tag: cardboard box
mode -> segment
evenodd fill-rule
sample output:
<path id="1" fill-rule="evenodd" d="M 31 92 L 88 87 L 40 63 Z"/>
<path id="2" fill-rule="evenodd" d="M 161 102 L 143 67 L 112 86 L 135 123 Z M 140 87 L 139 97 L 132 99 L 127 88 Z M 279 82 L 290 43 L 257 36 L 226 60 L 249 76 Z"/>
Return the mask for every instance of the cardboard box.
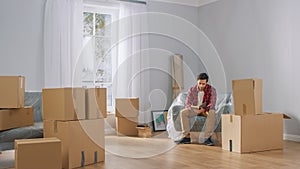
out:
<path id="1" fill-rule="evenodd" d="M 106 88 L 90 88 L 86 90 L 86 101 L 87 111 L 86 118 L 89 119 L 93 119 L 106 118 L 107 116 L 107 92 Z"/>
<path id="2" fill-rule="evenodd" d="M 23 76 L 0 76 L 0 85 L 1 83 L 0 92 L 0 108 L 20 108 L 24 107 L 25 87 L 25 77 Z"/>
<path id="3" fill-rule="evenodd" d="M 46 120 L 78 120 L 85 119 L 85 89 L 83 88 L 55 88 L 51 89 L 43 89 L 42 92 L 42 99 L 43 119 Z"/>
<path id="4" fill-rule="evenodd" d="M 116 117 L 138 117 L 139 109 L 139 98 L 116 98 L 116 103 L 115 101 L 116 107 L 116 111 L 115 109 Z"/>
<path id="5" fill-rule="evenodd" d="M 222 149 L 240 153 L 246 153 L 262 151 L 268 150 L 283 149 L 283 114 L 275 114 L 263 113 L 265 114 L 241 116 L 237 115 L 230 115 L 226 114 L 222 115 Z"/>
<path id="6" fill-rule="evenodd" d="M 0 131 L 3 130 L 27 126 L 30 126 L 34 124 L 34 112 L 33 107 L 23 107 L 25 108 L 11 109 L 4 109 L 0 110 Z"/>
<path id="7" fill-rule="evenodd" d="M 245 79 L 241 80 L 233 80 L 232 83 L 232 88 L 234 103 L 234 113 L 237 115 L 246 115 L 261 114 L 262 112 L 262 80 L 260 79 Z"/>
<path id="8" fill-rule="evenodd" d="M 116 123 L 117 135 L 120 136 L 124 135 L 127 136 L 136 136 L 138 135 L 138 131 L 136 127 L 137 127 L 138 123 L 138 117 L 130 117 L 126 118 L 120 117 L 116 117 Z"/>
<path id="9" fill-rule="evenodd" d="M 152 131 L 150 127 L 136 127 L 138 131 L 138 136 L 143 138 L 147 138 L 152 137 Z"/>
<path id="10" fill-rule="evenodd" d="M 64 169 L 79 167 L 104 161 L 105 157 L 104 131 L 104 119 L 96 119 L 94 120 L 68 121 L 47 121 L 49 120 L 44 121 L 44 137 L 55 137 L 59 138 L 62 142 L 62 155 L 61 153 L 62 161 L 62 165 Z"/>
<path id="11" fill-rule="evenodd" d="M 61 154 L 61 142 L 59 139 L 55 138 L 42 138 L 40 139 L 33 139 L 15 140 L 15 168 L 18 169 L 61 169 L 62 165 Z"/>

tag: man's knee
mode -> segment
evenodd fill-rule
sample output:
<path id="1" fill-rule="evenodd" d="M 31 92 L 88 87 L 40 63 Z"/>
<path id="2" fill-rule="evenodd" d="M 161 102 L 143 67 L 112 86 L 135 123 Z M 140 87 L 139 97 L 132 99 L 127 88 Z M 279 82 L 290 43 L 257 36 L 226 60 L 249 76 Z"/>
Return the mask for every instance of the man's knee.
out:
<path id="1" fill-rule="evenodd" d="M 215 110 L 209 110 L 208 113 L 208 118 L 214 118 L 215 116 Z"/>
<path id="2" fill-rule="evenodd" d="M 181 118 L 183 116 L 188 116 L 190 110 L 188 109 L 184 109 L 180 111 L 180 114 Z"/>

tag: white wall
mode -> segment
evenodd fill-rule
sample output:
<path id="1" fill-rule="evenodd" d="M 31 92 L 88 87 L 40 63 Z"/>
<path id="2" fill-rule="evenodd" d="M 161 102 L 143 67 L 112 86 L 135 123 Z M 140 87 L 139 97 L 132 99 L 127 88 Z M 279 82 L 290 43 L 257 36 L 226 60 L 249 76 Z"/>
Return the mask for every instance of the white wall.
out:
<path id="1" fill-rule="evenodd" d="M 172 102 L 172 88 L 171 65 L 171 56 L 175 53 L 182 54 L 184 59 L 184 84 L 185 92 L 192 85 L 196 84 L 195 78 L 197 74 L 201 72 L 206 70 L 203 65 L 198 56 L 185 44 L 179 40 L 176 40 L 171 37 L 162 35 L 155 35 L 151 34 L 153 35 L 149 35 L 149 48 L 157 48 L 150 53 L 150 66 L 157 68 L 150 72 L 150 76 L 151 82 L 150 87 L 152 92 L 151 93 L 150 98 L 152 106 L 151 109 L 154 110 L 159 110 L 168 109 Z M 198 25 L 198 8 L 196 7 L 187 6 L 175 4 L 149 1 L 148 6 L 148 12 L 158 12 L 164 14 L 171 15 L 182 18 L 195 25 Z M 161 24 L 159 18 L 156 20 L 149 20 L 149 29 L 154 28 Z M 171 19 L 170 24 L 167 29 L 171 31 L 174 29 L 172 22 L 176 22 L 176 19 Z M 186 33 L 184 29 L 182 32 Z"/>
<path id="2" fill-rule="evenodd" d="M 300 83 L 299 73 L 300 53 L 299 47 L 300 41 L 300 12 L 298 8 L 300 5 L 300 0 L 222 0 L 199 8 L 199 26 L 210 38 L 216 47 L 220 55 L 225 68 L 228 90 L 231 90 L 231 79 L 259 77 L 263 79 L 263 111 L 282 112 L 291 116 L 293 120 L 285 120 L 285 134 L 296 135 L 300 135 L 300 117 L 298 103 L 300 99 L 300 93 L 299 89 Z"/>
<path id="3" fill-rule="evenodd" d="M 0 56 L 1 60 L 0 65 L 0 75 L 22 75 L 26 77 L 26 90 L 41 90 L 43 86 L 43 26 L 44 6 L 45 0 L 0 0 L 0 21 L 1 25 L 0 30 Z"/>

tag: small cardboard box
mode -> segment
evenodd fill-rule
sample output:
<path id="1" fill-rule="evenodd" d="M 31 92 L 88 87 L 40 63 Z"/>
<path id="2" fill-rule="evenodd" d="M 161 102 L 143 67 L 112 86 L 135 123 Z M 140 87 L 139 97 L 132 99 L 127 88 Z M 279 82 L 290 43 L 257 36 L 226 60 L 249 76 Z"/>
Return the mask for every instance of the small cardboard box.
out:
<path id="1" fill-rule="evenodd" d="M 105 157 L 104 131 L 104 119 L 97 119 L 93 120 L 68 121 L 50 121 L 48 120 L 44 121 L 44 137 L 55 137 L 59 138 L 62 142 L 62 152 L 61 156 L 62 158 L 62 165 L 64 169 L 74 168 L 96 163 L 104 161 Z"/>
<path id="2" fill-rule="evenodd" d="M 263 113 L 265 114 L 253 115 L 248 115 L 246 116 L 222 114 L 222 149 L 240 153 L 246 153 L 262 151 L 279 149 L 283 149 L 283 114 L 277 114 Z"/>
<path id="3" fill-rule="evenodd" d="M 245 79 L 241 80 L 233 80 L 232 83 L 232 88 L 234 103 L 234 113 L 237 115 L 246 115 L 261 114 L 262 112 L 262 80 L 260 79 Z"/>
<path id="4" fill-rule="evenodd" d="M 34 124 L 34 114 L 33 107 L 23 107 L 25 108 L 9 109 L 4 109 L 0 110 L 0 131 L 3 130 L 27 126 L 30 126 Z"/>
<path id="5" fill-rule="evenodd" d="M 33 139 L 15 140 L 15 168 L 18 169 L 61 169 L 62 165 L 61 154 L 61 142 L 59 139 L 55 138 L 42 138 L 40 139 Z"/>
<path id="6" fill-rule="evenodd" d="M 25 87 L 25 77 L 23 76 L 0 76 L 0 85 L 1 83 L 0 92 L 0 108 L 20 108 L 24 107 Z"/>
<path id="7" fill-rule="evenodd" d="M 106 118 L 107 116 L 107 92 L 106 88 L 90 88 L 86 90 L 86 101 L 87 111 L 86 118 L 89 119 L 93 119 Z"/>
<path id="8" fill-rule="evenodd" d="M 143 138 L 147 138 L 152 137 L 152 131 L 150 127 L 136 127 L 138 131 L 138 136 Z"/>
<path id="9" fill-rule="evenodd" d="M 138 123 L 138 117 L 130 117 L 126 118 L 120 117 L 116 117 L 116 123 L 117 135 L 120 136 L 124 135 L 127 136 L 136 136 L 138 135 L 138 131 L 136 127 L 137 127 Z"/>
<path id="10" fill-rule="evenodd" d="M 139 98 L 116 98 L 116 107 L 115 114 L 116 112 L 116 117 L 138 117 L 139 109 Z"/>
<path id="11" fill-rule="evenodd" d="M 85 89 L 83 88 L 54 88 L 50 89 L 43 89 L 42 92 L 42 99 L 43 119 L 46 120 L 78 120 L 85 119 Z"/>

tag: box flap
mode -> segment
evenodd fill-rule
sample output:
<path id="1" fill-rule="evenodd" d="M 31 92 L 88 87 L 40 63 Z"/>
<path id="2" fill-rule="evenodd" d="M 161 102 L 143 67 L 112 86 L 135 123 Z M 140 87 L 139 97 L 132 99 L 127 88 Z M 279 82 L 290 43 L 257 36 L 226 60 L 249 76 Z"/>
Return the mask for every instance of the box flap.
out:
<path id="1" fill-rule="evenodd" d="M 291 119 L 291 117 L 283 113 L 275 113 L 267 112 L 262 113 L 265 114 L 282 114 L 284 119 Z"/>
<path id="2" fill-rule="evenodd" d="M 283 118 L 286 119 L 291 119 L 291 117 L 287 116 L 289 115 L 283 114 Z"/>

